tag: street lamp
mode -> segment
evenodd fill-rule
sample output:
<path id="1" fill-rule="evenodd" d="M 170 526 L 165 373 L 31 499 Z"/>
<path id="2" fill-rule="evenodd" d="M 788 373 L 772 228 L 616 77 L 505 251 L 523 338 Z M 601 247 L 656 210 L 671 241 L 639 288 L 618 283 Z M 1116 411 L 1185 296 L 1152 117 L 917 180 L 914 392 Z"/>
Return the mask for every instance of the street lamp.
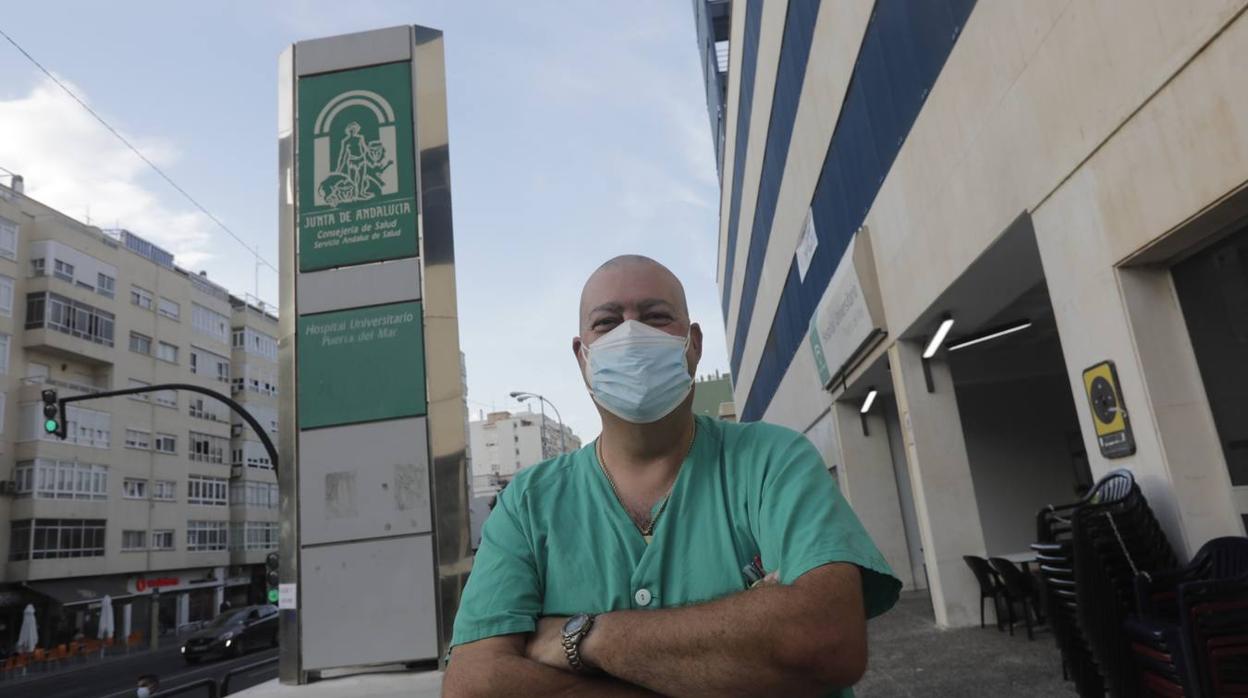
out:
<path id="1" fill-rule="evenodd" d="M 545 442 L 545 421 L 544 408 L 543 404 L 549 404 L 555 412 L 557 417 L 560 429 L 561 452 L 566 452 L 566 441 L 565 428 L 560 414 L 556 406 L 543 396 L 539 394 L 520 391 L 514 391 L 510 393 L 510 397 L 521 402 L 525 402 L 532 398 L 538 399 L 543 419 L 543 445 Z M 543 458 L 547 457 L 544 452 Z"/>

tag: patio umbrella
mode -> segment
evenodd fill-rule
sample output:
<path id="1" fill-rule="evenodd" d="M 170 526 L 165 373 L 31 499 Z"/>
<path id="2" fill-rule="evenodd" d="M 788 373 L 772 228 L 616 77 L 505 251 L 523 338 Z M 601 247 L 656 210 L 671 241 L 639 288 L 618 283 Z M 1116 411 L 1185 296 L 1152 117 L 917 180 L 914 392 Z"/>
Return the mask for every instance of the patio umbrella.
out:
<path id="1" fill-rule="evenodd" d="M 107 595 L 102 598 L 98 627 L 97 638 L 101 640 L 110 639 L 114 636 L 114 616 L 111 597 Z M 104 652 L 104 645 L 101 643 L 101 656 Z"/>
<path id="2" fill-rule="evenodd" d="M 33 652 L 38 643 L 38 633 L 35 615 L 35 610 L 32 604 L 28 604 L 24 610 L 24 615 L 22 625 L 20 629 L 17 645 L 18 652 L 26 653 Z"/>

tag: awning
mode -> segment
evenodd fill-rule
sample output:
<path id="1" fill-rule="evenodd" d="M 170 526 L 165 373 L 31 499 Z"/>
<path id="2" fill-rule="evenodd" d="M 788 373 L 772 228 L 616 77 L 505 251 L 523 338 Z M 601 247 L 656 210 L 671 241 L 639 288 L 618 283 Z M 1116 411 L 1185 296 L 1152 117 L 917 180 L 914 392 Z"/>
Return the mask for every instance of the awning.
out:
<path id="1" fill-rule="evenodd" d="M 87 604 L 100 601 L 107 594 L 114 600 L 134 595 L 127 589 L 125 577 L 84 577 L 65 579 L 27 582 L 24 586 L 64 606 Z"/>
<path id="2" fill-rule="evenodd" d="M 27 591 L 19 587 L 12 586 L 0 585 L 0 608 L 11 607 L 22 607 L 34 600 L 34 596 Z"/>

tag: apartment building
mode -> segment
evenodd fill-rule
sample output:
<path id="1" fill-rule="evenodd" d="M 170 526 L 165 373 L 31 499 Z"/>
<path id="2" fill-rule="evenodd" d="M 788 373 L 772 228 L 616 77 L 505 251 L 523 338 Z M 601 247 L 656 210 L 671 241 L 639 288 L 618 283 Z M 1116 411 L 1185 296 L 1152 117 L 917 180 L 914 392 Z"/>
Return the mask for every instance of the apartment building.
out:
<path id="1" fill-rule="evenodd" d="M 473 497 L 492 497 L 522 468 L 539 463 L 560 453 L 578 450 L 582 446 L 581 441 L 570 428 L 539 413 L 498 411 L 489 413 L 479 420 L 469 422 L 470 450 L 472 454 Z"/>
<path id="2" fill-rule="evenodd" d="M 223 404 L 189 391 L 165 391 L 82 403 L 67 408 L 65 441 L 43 432 L 40 393 L 49 387 L 66 396 L 163 383 L 191 384 L 233 395 L 271 431 L 276 431 L 276 319 L 256 304 L 234 297 L 205 276 L 177 267 L 171 253 L 126 230 L 108 231 L 80 223 L 24 195 L 20 178 L 0 188 L 0 555 L 0 645 L 13 643 L 25 604 L 36 606 L 42 638 L 52 643 L 81 629 L 93 633 L 101 597 L 109 595 L 115 604 L 117 632 L 148 631 L 154 607 L 162 633 L 215 615 L 222 604 L 257 600 L 263 593 L 263 557 L 276 546 L 277 495 L 272 465 L 255 438 Z"/>

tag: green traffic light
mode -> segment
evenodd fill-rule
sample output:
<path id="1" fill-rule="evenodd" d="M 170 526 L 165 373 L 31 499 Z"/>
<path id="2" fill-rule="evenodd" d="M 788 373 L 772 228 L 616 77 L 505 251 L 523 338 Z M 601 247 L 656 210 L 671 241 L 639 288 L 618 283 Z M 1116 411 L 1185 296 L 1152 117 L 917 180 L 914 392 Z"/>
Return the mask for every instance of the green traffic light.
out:
<path id="1" fill-rule="evenodd" d="M 59 423 L 55 420 L 50 419 L 45 421 L 45 431 L 48 433 L 56 433 L 59 428 Z"/>
<path id="2" fill-rule="evenodd" d="M 268 591 L 268 601 L 271 603 L 277 603 L 279 598 L 279 594 L 278 589 L 274 588 L 270 588 Z"/>

